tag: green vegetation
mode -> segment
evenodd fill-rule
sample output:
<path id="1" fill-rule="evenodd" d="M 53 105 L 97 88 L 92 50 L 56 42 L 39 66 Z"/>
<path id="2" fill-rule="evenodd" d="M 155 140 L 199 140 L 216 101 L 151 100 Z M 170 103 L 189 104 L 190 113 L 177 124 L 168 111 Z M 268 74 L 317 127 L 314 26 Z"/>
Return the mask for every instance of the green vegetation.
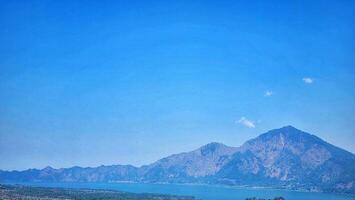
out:
<path id="1" fill-rule="evenodd" d="M 49 188 L 39 187 L 34 187 L 15 185 L 16 186 L 8 185 L 0 185 L 0 199 L 5 200 L 60 200 L 67 199 L 84 200 L 194 200 L 194 197 L 180 196 L 165 195 L 153 194 L 140 194 L 121 192 L 109 190 L 78 189 Z"/>

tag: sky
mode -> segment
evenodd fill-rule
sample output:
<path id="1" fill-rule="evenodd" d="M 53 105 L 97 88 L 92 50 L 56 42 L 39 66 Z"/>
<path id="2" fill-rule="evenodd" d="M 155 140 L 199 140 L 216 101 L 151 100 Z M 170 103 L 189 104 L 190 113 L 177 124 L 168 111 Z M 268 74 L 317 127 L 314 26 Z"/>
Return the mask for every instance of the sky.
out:
<path id="1" fill-rule="evenodd" d="M 19 170 L 30 168 L 110 165 L 115 164 L 132 164 L 138 166 L 150 163 L 170 154 L 189 151 L 211 142 L 219 142 L 232 146 L 238 146 L 268 130 L 290 125 L 313 134 L 335 145 L 355 153 L 355 75 L 354 36 L 355 2 L 350 0 L 322 1 L 166 1 L 64 1 L 39 0 L 29 1 L 6 1 L 0 0 L 0 169 Z"/>

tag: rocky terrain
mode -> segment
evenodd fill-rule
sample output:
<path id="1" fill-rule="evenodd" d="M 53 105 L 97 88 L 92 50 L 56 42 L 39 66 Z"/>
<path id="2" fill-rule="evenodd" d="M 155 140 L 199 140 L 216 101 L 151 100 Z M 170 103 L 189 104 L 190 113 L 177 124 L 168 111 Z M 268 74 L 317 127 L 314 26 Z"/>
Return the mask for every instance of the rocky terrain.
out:
<path id="1" fill-rule="evenodd" d="M 139 167 L 128 165 L 118 165 L 82 168 L 78 167 L 55 169 L 48 167 L 41 170 L 33 169 L 22 171 L 0 171 L 0 182 L 30 182 L 34 181 L 59 182 L 115 182 L 124 181 L 158 183 L 197 183 L 258 186 L 262 186 L 293 189 L 299 189 L 313 191 L 320 191 L 350 193 L 355 193 L 355 155 L 332 145 L 315 136 L 297 129 L 291 126 L 287 126 L 279 129 L 275 129 L 263 134 L 256 138 L 248 141 L 239 147 L 231 147 L 218 143 L 211 143 L 193 151 L 172 155 L 145 166 Z"/>

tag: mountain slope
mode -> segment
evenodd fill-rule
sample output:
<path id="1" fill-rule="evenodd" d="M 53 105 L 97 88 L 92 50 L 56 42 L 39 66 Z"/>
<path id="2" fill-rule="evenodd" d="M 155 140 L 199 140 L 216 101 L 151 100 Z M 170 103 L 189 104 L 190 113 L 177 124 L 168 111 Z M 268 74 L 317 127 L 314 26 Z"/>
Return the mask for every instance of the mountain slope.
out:
<path id="1" fill-rule="evenodd" d="M 61 169 L 55 169 L 48 167 L 41 170 L 32 169 L 23 171 L 0 171 L 0 182 L 11 181 L 46 181 L 85 182 L 105 182 L 126 181 L 143 182 L 194 183 L 224 184 L 235 185 L 268 186 L 296 189 L 302 189 L 320 191 L 355 193 L 355 155 L 332 145 L 315 136 L 290 126 L 272 130 L 244 143 L 241 147 L 231 147 L 218 143 L 211 143 L 190 152 L 175 154 L 157 161 L 149 165 L 138 167 L 127 165 L 102 166 L 94 168 L 86 168 L 76 167 Z"/>
<path id="2" fill-rule="evenodd" d="M 86 168 L 78 167 L 55 169 L 48 167 L 41 170 L 35 169 L 31 169 L 23 171 L 0 171 L 0 182 L 9 182 L 13 181 L 20 182 L 32 182 L 36 181 L 51 182 L 98 182 L 123 181 L 137 181 L 138 173 L 137 175 L 138 168 L 130 165 L 113 165 L 111 166 L 87 167 Z"/>
<path id="3" fill-rule="evenodd" d="M 202 177 L 210 176 L 215 174 L 228 162 L 230 158 L 238 149 L 234 147 L 229 147 L 223 144 L 217 143 L 211 143 L 191 152 L 176 154 L 162 159 L 150 165 L 141 167 L 144 175 L 143 180 L 151 182 L 183 182 L 198 181 Z"/>
<path id="4" fill-rule="evenodd" d="M 249 184 L 270 185 L 270 184 L 286 186 L 292 188 L 306 188 L 311 190 L 344 191 L 354 192 L 355 176 L 355 156 L 348 152 L 330 144 L 313 135 L 301 131 L 290 126 L 279 129 L 272 130 L 258 137 L 247 142 L 240 147 L 240 151 L 235 154 L 229 163 L 220 170 L 217 175 L 220 181 L 224 182 L 228 181 L 235 184 Z"/>

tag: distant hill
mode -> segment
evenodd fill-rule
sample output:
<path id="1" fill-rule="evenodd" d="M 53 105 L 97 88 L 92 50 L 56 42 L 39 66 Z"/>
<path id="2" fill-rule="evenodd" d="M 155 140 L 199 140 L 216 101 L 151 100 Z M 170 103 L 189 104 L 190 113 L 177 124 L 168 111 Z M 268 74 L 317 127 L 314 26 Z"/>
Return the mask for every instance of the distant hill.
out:
<path id="1" fill-rule="evenodd" d="M 299 130 L 291 126 L 287 126 L 279 129 L 275 129 L 263 134 L 256 138 L 248 141 L 239 147 L 231 147 L 218 143 L 211 143 L 193 151 L 169 156 L 149 165 L 143 166 L 138 168 L 130 165 L 121 165 L 103 166 L 92 168 L 73 167 L 69 168 L 55 169 L 48 167 L 41 170 L 33 169 L 22 171 L 0 171 L 0 182 L 31 182 L 35 181 L 58 182 L 113 182 L 124 181 L 158 183 L 199 183 L 256 186 L 262 186 L 315 191 L 340 192 L 355 194 L 355 155 L 332 145 L 311 134 Z"/>

